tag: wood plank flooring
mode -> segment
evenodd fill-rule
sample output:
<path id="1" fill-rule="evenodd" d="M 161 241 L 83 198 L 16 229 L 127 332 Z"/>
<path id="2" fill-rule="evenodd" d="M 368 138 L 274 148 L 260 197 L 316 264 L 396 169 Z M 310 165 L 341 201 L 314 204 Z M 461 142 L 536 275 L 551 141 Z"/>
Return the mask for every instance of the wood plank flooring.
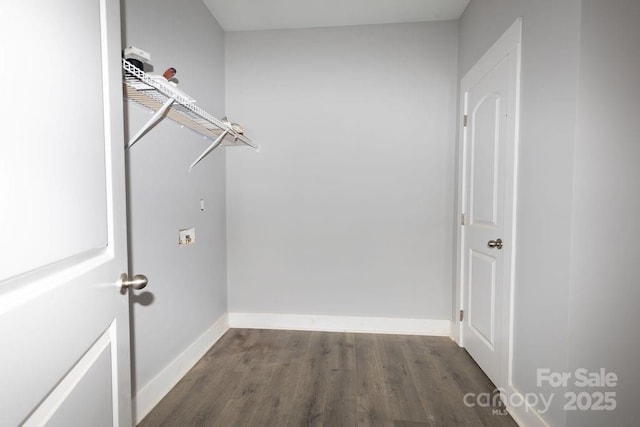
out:
<path id="1" fill-rule="evenodd" d="M 465 351 L 447 338 L 389 335 L 261 330 L 230 329 L 141 423 L 141 427 L 188 427 L 193 426 L 248 427 L 321 426 L 333 427 L 352 426 L 419 427 L 436 426 L 517 426 L 509 415 L 493 414 L 496 408 L 468 407 L 462 401 L 466 393 L 491 393 L 495 387 Z"/>

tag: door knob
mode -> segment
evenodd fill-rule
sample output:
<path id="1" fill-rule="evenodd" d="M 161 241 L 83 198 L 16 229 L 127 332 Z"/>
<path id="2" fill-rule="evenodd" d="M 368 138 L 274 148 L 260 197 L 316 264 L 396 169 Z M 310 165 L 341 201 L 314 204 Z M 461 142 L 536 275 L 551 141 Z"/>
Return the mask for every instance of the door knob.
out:
<path id="1" fill-rule="evenodd" d="M 121 280 L 121 293 L 126 294 L 128 289 L 130 288 L 138 290 L 145 288 L 148 284 L 148 280 L 146 276 L 142 275 L 135 275 L 131 279 L 127 273 L 122 273 L 120 278 Z"/>
<path id="2" fill-rule="evenodd" d="M 493 248 L 502 249 L 503 243 L 501 239 L 500 238 L 495 240 L 490 240 L 487 244 L 487 245 L 489 248 Z"/>

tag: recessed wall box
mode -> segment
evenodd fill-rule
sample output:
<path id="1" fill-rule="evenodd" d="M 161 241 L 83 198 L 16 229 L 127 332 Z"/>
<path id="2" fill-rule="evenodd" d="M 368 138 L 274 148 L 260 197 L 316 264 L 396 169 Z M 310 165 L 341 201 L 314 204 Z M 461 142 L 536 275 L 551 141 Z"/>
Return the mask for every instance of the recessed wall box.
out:
<path id="1" fill-rule="evenodd" d="M 195 242 L 195 229 L 193 226 L 192 228 L 179 230 L 179 243 L 178 241 L 179 246 L 184 246 L 189 245 Z"/>

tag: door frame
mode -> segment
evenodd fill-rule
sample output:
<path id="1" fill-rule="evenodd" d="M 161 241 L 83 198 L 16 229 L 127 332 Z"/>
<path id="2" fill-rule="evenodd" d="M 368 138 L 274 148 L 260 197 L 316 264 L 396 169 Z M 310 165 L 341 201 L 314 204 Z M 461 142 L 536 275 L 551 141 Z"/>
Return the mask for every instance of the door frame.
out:
<path id="1" fill-rule="evenodd" d="M 517 201 L 518 151 L 520 136 L 520 95 L 522 18 L 518 18 L 482 56 L 471 68 L 460 81 L 459 133 L 457 152 L 458 158 L 456 227 L 455 301 L 455 308 L 452 336 L 459 346 L 464 347 L 463 323 L 460 319 L 459 313 L 466 308 L 465 303 L 464 275 L 465 255 L 463 251 L 465 240 L 465 230 L 463 224 L 463 216 L 467 211 L 465 196 L 467 189 L 466 183 L 467 151 L 467 129 L 464 125 L 464 117 L 467 112 L 467 98 L 463 90 L 469 81 L 477 81 L 505 56 L 510 56 L 509 63 L 507 136 L 505 186 L 504 225 L 503 240 L 509 244 L 505 245 L 503 274 L 502 327 L 502 343 L 500 367 L 500 378 L 496 386 L 507 392 L 513 390 L 512 382 L 514 296 L 516 261 L 516 217 Z"/>

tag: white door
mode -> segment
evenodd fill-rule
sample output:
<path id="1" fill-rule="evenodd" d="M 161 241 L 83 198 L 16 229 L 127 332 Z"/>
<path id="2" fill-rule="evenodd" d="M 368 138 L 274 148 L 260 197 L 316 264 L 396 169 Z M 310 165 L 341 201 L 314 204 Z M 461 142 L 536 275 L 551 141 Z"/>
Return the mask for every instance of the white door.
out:
<path id="1" fill-rule="evenodd" d="M 464 220 L 462 227 L 461 253 L 462 303 L 463 309 L 462 344 L 495 385 L 507 387 L 508 377 L 511 313 L 511 294 L 515 233 L 514 226 L 518 83 L 519 65 L 520 25 L 518 20 L 466 75 L 461 82 L 462 102 L 466 123 L 462 131 L 463 155 L 462 199 L 461 203 Z"/>
<path id="2" fill-rule="evenodd" d="M 120 274 L 127 271 L 124 165 L 120 55 L 119 0 L 30 0 L 4 2 L 0 8 L 0 82 L 2 86 L 0 112 L 0 425 L 105 426 L 128 426 L 132 424 L 131 409 L 128 295 L 121 295 L 118 283 Z"/>

